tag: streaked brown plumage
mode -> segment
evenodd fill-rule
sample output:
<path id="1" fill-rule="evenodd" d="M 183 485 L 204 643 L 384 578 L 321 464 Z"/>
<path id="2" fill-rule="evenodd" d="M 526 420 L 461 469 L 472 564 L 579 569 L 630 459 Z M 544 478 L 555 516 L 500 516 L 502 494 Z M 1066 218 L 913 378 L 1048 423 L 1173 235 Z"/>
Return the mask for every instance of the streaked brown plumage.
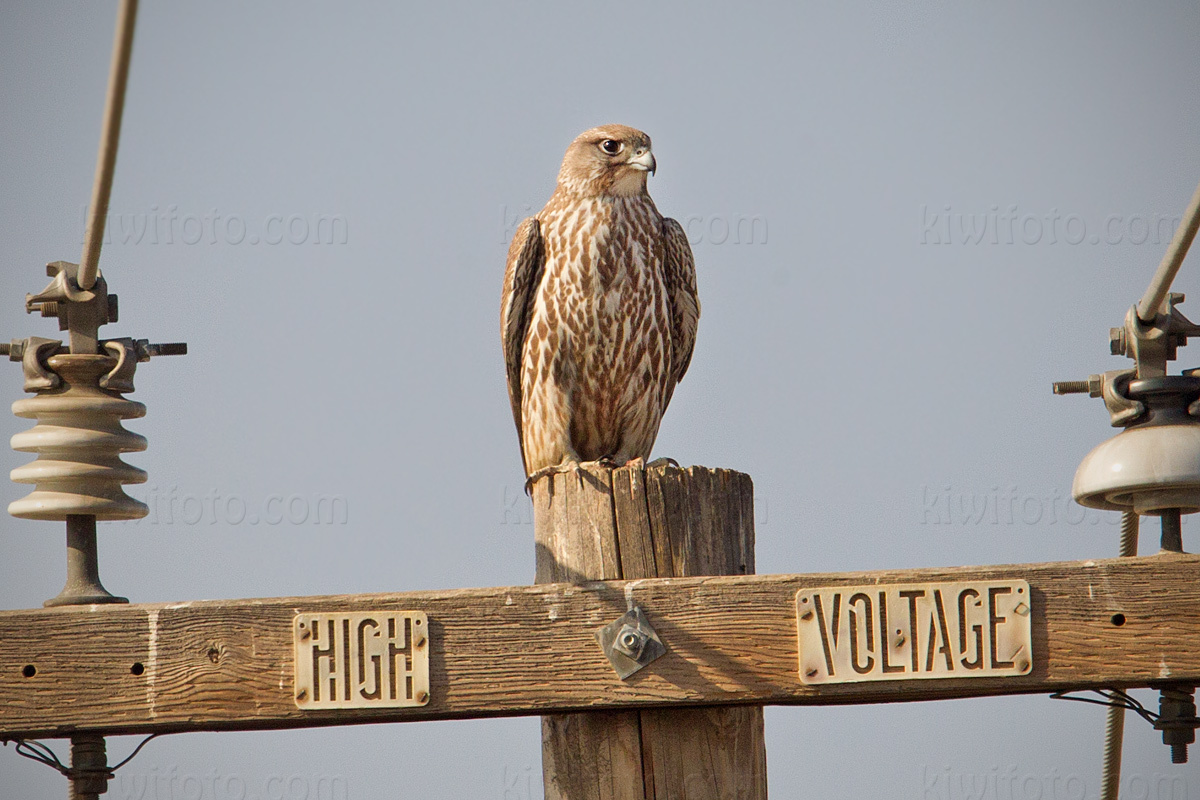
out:
<path id="1" fill-rule="evenodd" d="M 508 253 L 501 311 L 501 330 L 510 398 L 527 476 L 574 462 L 608 459 L 620 464 L 649 455 L 664 412 L 691 359 L 699 314 L 693 257 L 684 231 L 676 221 L 661 217 L 646 190 L 647 175 L 656 168 L 650 140 L 644 133 L 622 125 L 606 125 L 582 133 L 567 149 L 554 193 L 544 208 L 519 226 Z"/>

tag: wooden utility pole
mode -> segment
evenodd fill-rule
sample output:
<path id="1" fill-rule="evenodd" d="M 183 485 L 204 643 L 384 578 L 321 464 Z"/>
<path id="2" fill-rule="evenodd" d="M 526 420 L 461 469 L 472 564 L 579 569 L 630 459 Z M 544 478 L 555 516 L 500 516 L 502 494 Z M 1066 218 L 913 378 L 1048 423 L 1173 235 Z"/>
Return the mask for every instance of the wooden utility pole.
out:
<path id="1" fill-rule="evenodd" d="M 753 486 L 748 474 L 703 468 L 586 467 L 541 478 L 533 488 L 538 583 L 576 583 L 605 580 L 753 574 L 754 570 Z M 545 715 L 543 719 L 543 775 L 547 800 L 664 800 L 668 798 L 729 798 L 764 800 L 768 796 L 762 706 L 725 706 Z M 669 650 L 685 650 L 690 645 L 653 606 L 643 602 L 641 607 Z M 643 675 L 633 674 L 627 680 L 634 683 Z"/>

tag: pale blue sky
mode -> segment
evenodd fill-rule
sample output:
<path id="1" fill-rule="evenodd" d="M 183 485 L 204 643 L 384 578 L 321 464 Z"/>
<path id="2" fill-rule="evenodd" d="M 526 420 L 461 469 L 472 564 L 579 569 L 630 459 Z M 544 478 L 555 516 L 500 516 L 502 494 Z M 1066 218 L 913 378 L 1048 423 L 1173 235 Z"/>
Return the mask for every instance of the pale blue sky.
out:
<path id="1" fill-rule="evenodd" d="M 758 569 L 767 573 L 1058 560 L 1116 555 L 1116 522 L 1065 502 L 1079 458 L 1112 432 L 1100 401 L 1052 397 L 1049 383 L 1123 365 L 1108 355 L 1107 332 L 1141 294 L 1167 243 L 1158 221 L 1179 217 L 1200 176 L 1199 10 L 1194 3 L 1129 2 L 596 4 L 143 3 L 137 32 L 103 268 L 123 313 L 104 333 L 190 343 L 191 355 L 141 365 L 135 395 L 150 411 L 128 427 L 149 437 L 150 451 L 128 458 L 151 474 L 133 493 L 159 507 L 148 521 L 101 526 L 102 575 L 110 589 L 140 602 L 523 584 L 533 580 L 533 544 L 500 355 L 497 320 L 504 254 L 514 221 L 547 200 L 564 148 L 579 131 L 608 121 L 635 125 L 652 135 L 659 168 L 649 187 L 660 211 L 691 226 L 703 309 L 695 358 L 664 422 L 655 455 L 750 472 L 758 495 Z M 1097 796 L 1102 710 L 1032 697 L 870 707 L 767 710 L 768 770 L 773 798 L 948 798 L 946 781 L 1009 774 Z M 51 322 L 23 315 L 23 295 L 44 287 L 43 263 L 79 257 L 107 73 L 116 2 L 5 2 L 0 5 L 0 339 L 54 334 Z M 314 792 L 322 777 L 344 778 L 348 797 L 514 800 L 539 793 L 539 723 L 527 718 L 259 733 L 178 735 L 152 742 L 113 784 L 112 798 L 182 796 L 206 776 L 237 777 L 262 799 L 282 776 Z M 62 586 L 62 526 L 10 519 L 0 540 L 0 608 L 35 607 Z M 64 780 L 1 749 L 0 778 L 7 798 L 65 797 Z M 1125 775 L 1153 780 L 1172 769 L 1156 733 L 1130 720 Z M 21 397 L 18 365 L 0 371 L 4 397 Z M 1175 289 L 1196 291 L 1195 258 Z M 315 524 L 335 499 L 346 517 Z M 30 425 L 3 415 L 3 438 Z M 1185 767 L 1189 795 L 1200 796 L 1200 775 Z M 29 460 L 7 450 L 6 471 Z M 25 493 L 4 483 L 3 503 Z"/>

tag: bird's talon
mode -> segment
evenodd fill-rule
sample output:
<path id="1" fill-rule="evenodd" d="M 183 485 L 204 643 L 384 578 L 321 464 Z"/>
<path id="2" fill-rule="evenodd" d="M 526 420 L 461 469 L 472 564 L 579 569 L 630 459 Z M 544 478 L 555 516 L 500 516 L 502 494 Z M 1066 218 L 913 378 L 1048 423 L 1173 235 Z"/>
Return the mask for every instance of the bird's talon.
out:
<path id="1" fill-rule="evenodd" d="M 568 460 L 556 465 L 548 466 L 540 469 L 529 475 L 525 483 L 525 490 L 526 494 L 531 496 L 533 485 L 540 479 L 548 475 L 571 472 L 578 469 L 581 463 Z"/>

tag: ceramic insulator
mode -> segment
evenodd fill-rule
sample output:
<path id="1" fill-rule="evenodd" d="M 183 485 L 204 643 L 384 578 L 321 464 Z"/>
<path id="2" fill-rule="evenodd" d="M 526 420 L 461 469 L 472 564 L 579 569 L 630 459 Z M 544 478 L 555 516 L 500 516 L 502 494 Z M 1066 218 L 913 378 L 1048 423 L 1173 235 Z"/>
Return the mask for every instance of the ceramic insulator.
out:
<path id="1" fill-rule="evenodd" d="M 146 406 L 99 387 L 98 380 L 115 366 L 117 360 L 103 355 L 61 355 L 47 358 L 47 366 L 62 378 L 62 387 L 14 402 L 12 411 L 19 417 L 37 419 L 36 427 L 12 437 L 11 444 L 14 450 L 37 453 L 38 459 L 11 472 L 12 481 L 36 485 L 33 493 L 8 505 L 10 514 L 24 519 L 65 520 L 68 515 L 93 515 L 100 520 L 121 520 L 143 518 L 149 511 L 145 504 L 125 494 L 122 485 L 146 482 L 146 472 L 123 462 L 120 454 L 146 450 L 146 438 L 123 428 L 122 420 L 143 417 Z"/>

